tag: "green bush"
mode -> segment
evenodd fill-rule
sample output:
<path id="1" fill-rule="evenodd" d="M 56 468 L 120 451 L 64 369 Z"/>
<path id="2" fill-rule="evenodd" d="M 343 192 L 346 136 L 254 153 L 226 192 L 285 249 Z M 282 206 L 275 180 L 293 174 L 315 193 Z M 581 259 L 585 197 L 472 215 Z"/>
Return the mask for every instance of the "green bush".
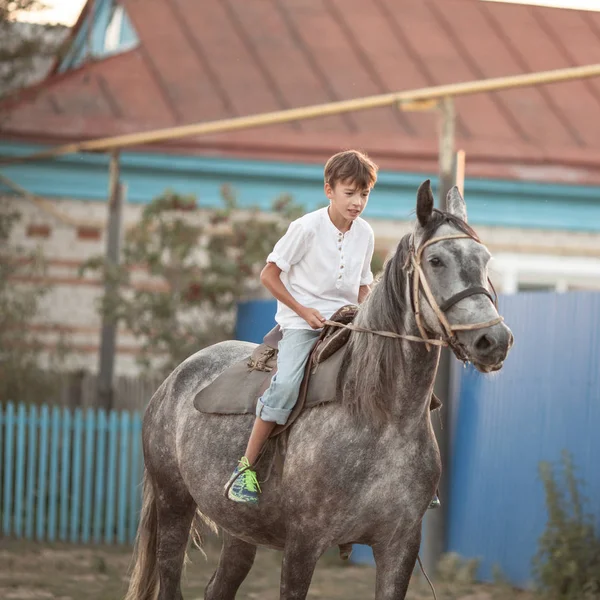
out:
<path id="1" fill-rule="evenodd" d="M 540 473 L 545 489 L 548 520 L 546 529 L 540 538 L 538 551 L 533 560 L 533 570 L 539 589 L 545 596 L 554 600 L 600 600 L 600 537 L 593 516 L 585 513 L 585 500 L 580 491 L 581 482 L 576 478 L 572 457 L 566 450 L 559 465 L 553 465 L 545 462 L 540 464 Z"/>

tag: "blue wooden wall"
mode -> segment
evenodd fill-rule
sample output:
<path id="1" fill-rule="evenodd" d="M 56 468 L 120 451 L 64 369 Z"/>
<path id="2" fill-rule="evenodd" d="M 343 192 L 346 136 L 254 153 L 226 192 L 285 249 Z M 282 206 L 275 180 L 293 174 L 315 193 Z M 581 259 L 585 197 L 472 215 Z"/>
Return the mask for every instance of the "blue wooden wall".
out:
<path id="1" fill-rule="evenodd" d="M 122 153 L 122 177 L 127 186 L 127 201 L 131 203 L 146 203 L 169 188 L 177 192 L 196 195 L 201 205 L 208 207 L 220 204 L 220 189 L 223 184 L 230 184 L 237 192 L 241 206 L 257 206 L 267 210 L 278 195 L 288 192 L 309 211 L 324 204 L 322 166 L 316 165 L 153 153 Z M 581 231 L 600 231 L 600 187 L 552 184 L 518 181 L 466 179 L 470 224 L 487 225 Z M 1 172 L 32 193 L 48 197 L 106 201 L 108 186 L 108 161 L 106 155 L 78 154 L 61 157 L 53 161 L 42 161 L 2 167 Z M 382 171 L 365 212 L 366 219 L 413 220 L 417 187 L 428 176 L 435 182 L 435 174 Z M 15 156 L 43 149 L 39 146 L 2 142 L 0 146 L 0 156 Z M 0 184 L 0 193 L 6 190 Z"/>

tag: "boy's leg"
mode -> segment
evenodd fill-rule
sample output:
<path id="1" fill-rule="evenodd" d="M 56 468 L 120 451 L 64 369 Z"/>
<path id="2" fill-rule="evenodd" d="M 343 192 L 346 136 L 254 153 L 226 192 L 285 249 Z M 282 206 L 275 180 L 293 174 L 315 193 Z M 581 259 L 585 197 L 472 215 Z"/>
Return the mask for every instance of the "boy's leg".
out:
<path id="1" fill-rule="evenodd" d="M 302 328 L 301 330 L 284 330 L 283 337 L 279 344 L 279 351 L 277 359 L 277 373 L 273 378 L 269 387 L 258 401 L 256 410 L 257 418 L 247 449 L 254 453 L 254 461 L 276 424 L 282 425 L 286 423 L 297 401 L 307 362 L 311 352 L 321 332 Z"/>
<path id="2" fill-rule="evenodd" d="M 248 459 L 248 462 L 252 465 L 255 463 L 265 442 L 266 442 L 277 423 L 275 422 L 265 421 L 257 416 L 254 423 L 253 427 L 244 456 Z"/>
<path id="3" fill-rule="evenodd" d="M 256 416 L 263 421 L 280 425 L 285 425 L 297 401 L 309 356 L 321 332 L 310 329 L 286 329 L 283 333 L 283 337 L 279 343 L 279 352 L 277 356 L 277 372 L 273 378 L 269 387 L 259 400 L 256 406 Z"/>
<path id="4" fill-rule="evenodd" d="M 309 355 L 320 334 L 320 331 L 304 330 L 285 330 L 283 338 L 280 342 L 277 363 L 277 371 L 268 389 L 259 400 L 257 406 L 257 415 L 245 454 L 229 482 L 229 498 L 237 501 L 256 503 L 258 498 L 258 484 L 254 473 L 249 468 L 255 461 L 276 424 L 285 424 L 297 400 Z M 243 467 L 248 475 L 242 474 L 236 482 L 236 475 Z"/>

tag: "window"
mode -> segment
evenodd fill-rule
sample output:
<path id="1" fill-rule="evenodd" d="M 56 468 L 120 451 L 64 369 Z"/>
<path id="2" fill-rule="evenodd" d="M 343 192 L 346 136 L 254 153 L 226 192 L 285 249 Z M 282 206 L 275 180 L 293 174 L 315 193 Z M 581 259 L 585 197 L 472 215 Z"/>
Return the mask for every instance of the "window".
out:
<path id="1" fill-rule="evenodd" d="M 124 11 L 123 7 L 117 4 L 113 9 L 111 18 L 105 32 L 104 49 L 107 52 L 113 52 L 119 48 L 121 41 L 121 32 L 123 23 Z"/>

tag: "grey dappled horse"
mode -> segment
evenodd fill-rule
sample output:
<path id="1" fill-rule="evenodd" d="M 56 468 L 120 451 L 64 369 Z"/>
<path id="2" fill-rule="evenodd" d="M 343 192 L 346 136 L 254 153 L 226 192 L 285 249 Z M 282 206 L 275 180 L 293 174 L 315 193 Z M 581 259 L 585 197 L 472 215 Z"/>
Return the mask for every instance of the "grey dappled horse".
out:
<path id="1" fill-rule="evenodd" d="M 151 399 L 144 418 L 143 435 L 145 470 L 142 512 L 135 552 L 135 564 L 126 600 L 181 600 L 180 579 L 188 540 L 198 524 L 220 527 L 224 542 L 219 564 L 206 589 L 206 600 L 231 600 L 252 567 L 257 545 L 282 550 L 281 599 L 305 599 L 318 558 L 331 546 L 358 543 L 371 545 L 376 563 L 376 600 L 404 599 L 420 546 L 422 518 L 437 488 L 441 469 L 440 456 L 430 419 L 430 400 L 442 343 L 448 343 L 460 359 L 471 361 L 482 373 L 500 369 L 512 343 L 512 334 L 499 317 L 489 291 L 487 265 L 490 255 L 466 223 L 466 205 L 455 187 L 448 196 L 448 214 L 435 210 L 429 180 L 418 189 L 415 231 L 403 238 L 372 293 L 360 308 L 354 325 L 371 330 L 393 332 L 402 336 L 395 339 L 361 331 L 352 331 L 338 383 L 340 399 L 302 412 L 288 433 L 283 468 L 267 468 L 273 455 L 268 451 L 257 467 L 259 479 L 264 481 L 258 507 L 235 503 L 225 498 L 224 485 L 244 449 L 255 417 L 251 415 L 210 415 L 197 412 L 192 404 L 195 394 L 231 365 L 249 356 L 255 344 L 237 341 L 223 342 L 199 351 L 176 368 Z"/>

